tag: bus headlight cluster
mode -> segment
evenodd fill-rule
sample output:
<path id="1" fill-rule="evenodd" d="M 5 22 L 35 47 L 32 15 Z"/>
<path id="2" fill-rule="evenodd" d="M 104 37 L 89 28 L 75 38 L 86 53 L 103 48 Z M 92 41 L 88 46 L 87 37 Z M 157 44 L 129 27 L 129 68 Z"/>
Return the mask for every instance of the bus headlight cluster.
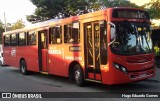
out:
<path id="1" fill-rule="evenodd" d="M 127 71 L 126 67 L 123 66 L 114 62 L 113 61 L 113 66 L 117 69 L 125 73 L 127 73 Z"/>

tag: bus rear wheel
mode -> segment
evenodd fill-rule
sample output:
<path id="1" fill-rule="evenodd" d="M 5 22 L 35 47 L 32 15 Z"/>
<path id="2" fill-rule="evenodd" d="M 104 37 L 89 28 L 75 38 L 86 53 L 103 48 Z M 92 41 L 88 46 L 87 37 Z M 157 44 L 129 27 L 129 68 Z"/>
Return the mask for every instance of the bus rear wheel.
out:
<path id="1" fill-rule="evenodd" d="M 75 64 L 74 71 L 74 78 L 76 85 L 80 86 L 84 86 L 85 81 L 84 80 L 84 75 L 80 65 L 78 63 L 76 66 Z"/>
<path id="2" fill-rule="evenodd" d="M 27 75 L 28 71 L 27 70 L 27 66 L 25 60 L 21 60 L 20 63 L 20 70 L 23 75 Z"/>

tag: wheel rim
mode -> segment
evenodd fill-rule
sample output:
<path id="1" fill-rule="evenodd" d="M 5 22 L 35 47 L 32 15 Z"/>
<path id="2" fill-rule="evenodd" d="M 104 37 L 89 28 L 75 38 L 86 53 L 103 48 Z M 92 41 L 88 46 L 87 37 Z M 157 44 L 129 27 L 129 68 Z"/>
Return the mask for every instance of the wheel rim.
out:
<path id="1" fill-rule="evenodd" d="M 25 66 L 23 65 L 21 66 L 22 70 L 22 73 L 25 73 Z"/>
<path id="2" fill-rule="evenodd" d="M 76 82 L 80 82 L 81 74 L 80 76 L 80 72 L 81 71 L 77 70 L 75 72 L 75 78 Z"/>

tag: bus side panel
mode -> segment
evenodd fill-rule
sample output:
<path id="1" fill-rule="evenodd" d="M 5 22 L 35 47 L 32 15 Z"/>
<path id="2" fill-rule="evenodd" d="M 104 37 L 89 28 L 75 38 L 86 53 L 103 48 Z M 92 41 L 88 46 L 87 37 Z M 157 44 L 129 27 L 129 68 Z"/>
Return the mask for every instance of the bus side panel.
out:
<path id="1" fill-rule="evenodd" d="M 11 65 L 11 57 L 10 59 L 11 55 L 11 48 L 9 47 L 4 47 L 4 55 L 3 53 L 4 59 L 4 64 L 9 65 Z"/>
<path id="2" fill-rule="evenodd" d="M 38 72 L 39 70 L 38 66 L 39 68 L 38 61 L 38 47 L 36 46 L 29 46 L 31 47 L 27 47 L 29 48 L 25 50 L 27 50 L 25 56 L 26 58 L 27 56 L 27 62 L 26 60 L 28 67 L 27 65 L 28 69 L 28 70 Z"/>
<path id="3" fill-rule="evenodd" d="M 17 62 L 16 57 L 17 57 L 16 52 L 16 47 L 6 47 L 8 48 L 4 47 L 4 62 L 7 66 L 8 65 L 12 66 L 17 67 L 17 63 L 16 60 Z"/>
<path id="4" fill-rule="evenodd" d="M 68 75 L 68 68 L 67 63 L 64 59 L 64 47 L 63 49 L 61 45 L 56 46 L 52 46 L 52 44 L 49 48 L 48 52 L 49 54 L 49 66 L 48 70 L 49 74 L 60 75 L 58 76 L 63 76 L 67 77 Z"/>
<path id="5" fill-rule="evenodd" d="M 37 71 L 35 72 L 39 71 L 38 66 L 38 53 L 37 55 L 38 51 L 36 46 L 34 46 L 24 47 L 26 46 L 17 48 L 17 66 L 19 66 L 20 60 L 23 59 L 25 60 L 27 65 L 27 69 L 31 71 Z"/>

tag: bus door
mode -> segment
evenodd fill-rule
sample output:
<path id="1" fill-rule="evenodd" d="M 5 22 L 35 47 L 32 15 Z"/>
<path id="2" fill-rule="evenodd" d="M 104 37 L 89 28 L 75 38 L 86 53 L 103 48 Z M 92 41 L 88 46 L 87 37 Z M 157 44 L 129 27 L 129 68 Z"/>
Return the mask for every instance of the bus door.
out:
<path id="1" fill-rule="evenodd" d="M 47 63 L 48 58 L 47 60 L 48 56 L 48 43 L 47 45 L 48 41 L 48 37 L 47 39 L 48 35 L 48 30 L 40 30 L 42 31 L 38 31 L 38 51 L 39 65 L 39 70 L 42 72 L 47 72 L 48 62 Z"/>
<path id="2" fill-rule="evenodd" d="M 90 23 L 86 23 L 84 26 L 85 34 L 85 42 L 84 44 L 85 48 L 84 53 L 85 51 L 85 68 L 86 66 L 85 70 L 86 78 L 92 80 L 100 81 L 101 83 L 101 77 L 100 62 L 100 29 L 99 22 L 94 22 Z"/>

